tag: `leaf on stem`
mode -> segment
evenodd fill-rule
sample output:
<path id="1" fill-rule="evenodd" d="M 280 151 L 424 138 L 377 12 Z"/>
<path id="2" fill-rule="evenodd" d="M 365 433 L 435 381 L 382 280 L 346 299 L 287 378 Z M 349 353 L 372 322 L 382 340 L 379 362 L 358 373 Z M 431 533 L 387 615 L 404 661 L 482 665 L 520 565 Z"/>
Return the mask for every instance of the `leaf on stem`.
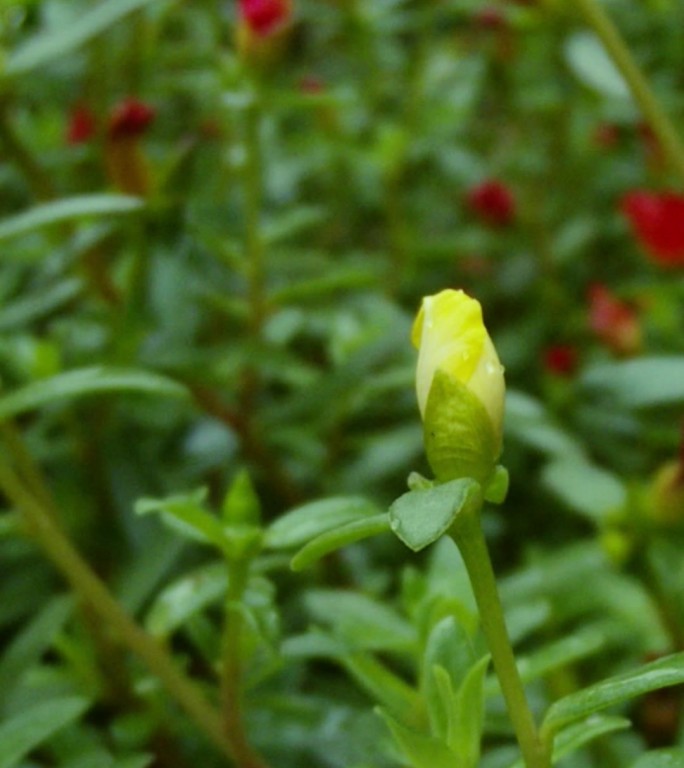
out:
<path id="1" fill-rule="evenodd" d="M 33 706 L 0 723 L 0 768 L 10 768 L 21 762 L 26 755 L 62 728 L 77 719 L 86 711 L 90 704 L 88 699 L 73 696 L 56 698 Z"/>
<path id="2" fill-rule="evenodd" d="M 555 702 L 549 709 L 545 718 L 543 727 L 544 731 L 551 733 L 557 732 L 561 728 L 601 710 L 610 707 L 654 690 L 684 683 L 684 653 L 677 653 L 663 658 L 630 672 L 607 679 L 571 694 Z"/>
<path id="3" fill-rule="evenodd" d="M 99 393 L 119 391 L 136 392 L 165 397 L 185 397 L 187 393 L 183 386 L 168 378 L 155 373 L 132 369 L 116 369 L 97 366 L 72 370 L 43 380 L 33 382 L 0 398 L 0 422 L 27 412 L 53 403 L 58 400 L 71 399 Z"/>
<path id="4" fill-rule="evenodd" d="M 406 546 L 417 552 L 432 543 L 449 530 L 460 513 L 465 513 L 471 505 L 480 505 L 482 500 L 480 485 L 472 478 L 461 478 L 430 488 L 410 491 L 394 501 L 389 510 L 389 517 L 391 529 Z"/>
<path id="5" fill-rule="evenodd" d="M 389 516 L 385 513 L 359 520 L 355 520 L 319 535 L 307 544 L 295 554 L 291 561 L 291 568 L 295 571 L 301 571 L 322 557 L 338 549 L 361 540 L 383 533 L 390 530 Z"/>
<path id="6" fill-rule="evenodd" d="M 152 0 L 108 0 L 77 16 L 72 24 L 58 26 L 53 30 L 39 33 L 8 56 L 5 66 L 5 76 L 14 76 L 26 73 L 39 66 L 59 58 L 92 39 L 129 14 L 148 4 Z"/>
<path id="7" fill-rule="evenodd" d="M 109 216 L 118 216 L 132 213 L 142 210 L 144 203 L 141 199 L 132 196 L 116 194 L 92 194 L 65 198 L 36 206 L 28 210 L 0 221 L 0 242 L 31 233 L 43 228 L 64 222 L 87 218 Z"/>

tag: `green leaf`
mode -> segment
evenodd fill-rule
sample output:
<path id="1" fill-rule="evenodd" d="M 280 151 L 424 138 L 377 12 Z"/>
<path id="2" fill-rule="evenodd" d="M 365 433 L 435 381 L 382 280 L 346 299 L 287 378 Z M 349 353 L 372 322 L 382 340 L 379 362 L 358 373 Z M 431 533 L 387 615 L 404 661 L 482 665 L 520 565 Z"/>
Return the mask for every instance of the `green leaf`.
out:
<path id="1" fill-rule="evenodd" d="M 480 485 L 471 478 L 461 478 L 435 487 L 410 491 L 394 501 L 389 510 L 389 517 L 391 529 L 405 545 L 414 551 L 419 551 L 435 541 L 451 527 L 459 513 L 467 513 L 469 507 L 481 504 L 482 500 Z"/>
<path id="2" fill-rule="evenodd" d="M 505 431 L 506 437 L 514 439 L 547 455 L 556 455 L 566 457 L 570 454 L 583 455 L 583 450 L 580 444 L 573 438 L 556 425 L 544 407 L 539 401 L 524 393 L 509 389 L 506 395 L 506 408 Z"/>
<path id="3" fill-rule="evenodd" d="M 684 683 L 684 653 L 677 653 L 663 658 L 630 672 L 605 680 L 562 698 L 550 706 L 544 721 L 544 730 L 554 732 L 567 725 L 599 711 L 657 689 Z"/>
<path id="4" fill-rule="evenodd" d="M 208 606 L 214 604 L 226 594 L 228 580 L 226 568 L 223 563 L 212 563 L 195 570 L 174 581 L 163 589 L 156 598 L 149 610 L 145 623 L 147 630 L 152 634 L 161 638 L 168 638 L 191 617 Z"/>
<path id="5" fill-rule="evenodd" d="M 8 695 L 17 680 L 41 658 L 43 654 L 51 645 L 73 611 L 74 602 L 72 597 L 63 595 L 48 601 L 42 609 L 27 623 L 6 648 L 0 660 L 0 690 L 4 695 Z"/>
<path id="6" fill-rule="evenodd" d="M 390 524 L 387 512 L 358 520 L 353 521 L 321 534 L 308 543 L 294 555 L 291 561 L 291 568 L 295 571 L 300 571 L 331 552 L 353 543 L 385 532 L 390 530 Z"/>
<path id="7" fill-rule="evenodd" d="M 552 608 L 550 602 L 545 599 L 532 599 L 527 602 L 507 608 L 506 613 L 506 625 L 511 643 L 515 646 L 544 625 L 552 614 Z"/>
<path id="8" fill-rule="evenodd" d="M 577 32 L 569 37 L 565 46 L 565 57 L 570 68 L 578 79 L 586 86 L 604 96 L 615 98 L 626 99 L 630 97 L 630 91 L 622 75 L 605 50 L 602 44 L 596 35 L 590 32 Z"/>
<path id="9" fill-rule="evenodd" d="M 172 380 L 157 374 L 141 370 L 92 367 L 72 370 L 46 379 L 31 383 L 0 398 L 0 421 L 5 420 L 63 399 L 71 399 L 99 393 L 123 391 L 128 392 L 138 392 L 162 397 L 185 397 L 188 393 L 183 386 Z"/>
<path id="10" fill-rule="evenodd" d="M 470 635 L 461 623 L 458 623 L 453 615 L 448 615 L 437 622 L 428 635 L 421 664 L 421 690 L 427 706 L 433 733 L 445 735 L 447 730 L 447 714 L 444 708 L 443 691 L 439 690 L 438 681 L 433 673 L 436 668 L 445 668 L 454 688 L 459 688 L 476 662 L 476 658 Z"/>
<path id="11" fill-rule="evenodd" d="M 604 523 L 609 517 L 624 508 L 627 498 L 627 493 L 623 484 L 614 474 L 593 465 L 579 457 L 571 457 L 549 463 L 542 471 L 541 482 L 570 508 L 588 518 L 596 524 Z"/>
<path id="12" fill-rule="evenodd" d="M 679 747 L 661 749 L 650 751 L 639 757 L 640 758 L 629 767 L 631 768 L 684 768 L 684 749 Z"/>
<path id="13" fill-rule="evenodd" d="M 129 14 L 148 4 L 152 0 L 106 0 L 90 10 L 83 13 L 72 23 L 38 34 L 8 56 L 5 66 L 6 76 L 14 76 L 26 73 L 37 67 L 61 57 L 92 39 Z"/>
<path id="14" fill-rule="evenodd" d="M 407 651 L 413 650 L 417 639 L 415 629 L 395 611 L 386 605 L 361 594 L 339 590 L 320 590 L 310 591 L 305 598 L 306 605 L 315 620 L 331 626 L 342 639 L 348 642 L 351 648 L 361 650 L 384 650 Z"/>
<path id="15" fill-rule="evenodd" d="M 225 522 L 231 524 L 253 524 L 258 525 L 260 518 L 260 503 L 253 486 L 250 476 L 246 470 L 241 470 L 234 478 L 224 499 L 222 507 L 222 516 Z"/>
<path id="16" fill-rule="evenodd" d="M 468 672 L 457 691 L 455 699 L 455 717 L 446 742 L 459 757 L 464 768 L 476 768 L 479 762 L 484 716 L 484 677 L 491 658 L 487 655 L 474 664 Z"/>
<path id="17" fill-rule="evenodd" d="M 135 197 L 117 194 L 93 194 L 66 198 L 39 205 L 26 211 L 0 221 L 0 242 L 33 232 L 39 229 L 64 222 L 88 218 L 129 214 L 142 210 L 144 206 L 144 201 Z"/>
<path id="18" fill-rule="evenodd" d="M 553 760 L 555 762 L 601 736 L 613 732 L 630 728 L 631 722 L 625 718 L 613 716 L 594 715 L 579 723 L 575 723 L 557 735 L 554 741 Z"/>
<path id="19" fill-rule="evenodd" d="M 369 287 L 377 284 L 378 276 L 378 271 L 357 266 L 350 269 L 339 270 L 321 277 L 313 277 L 307 280 L 299 282 L 293 282 L 272 292 L 271 300 L 275 306 L 282 306 L 288 304 L 300 305 L 310 301 L 319 304 L 325 297 L 354 289 Z"/>
<path id="20" fill-rule="evenodd" d="M 88 700 L 76 696 L 59 698 L 36 705 L 9 719 L 3 721 L 0 725 L 0 768 L 11 768 L 19 763 L 35 748 L 69 723 L 77 719 L 86 711 L 90 704 Z"/>
<path id="21" fill-rule="evenodd" d="M 266 531 L 265 546 L 275 549 L 283 549 L 301 545 L 330 529 L 377 514 L 379 510 L 373 503 L 363 497 L 349 496 L 347 497 L 334 497 L 308 503 L 292 510 L 275 520 Z"/>
<path id="22" fill-rule="evenodd" d="M 456 724 L 458 716 L 456 698 L 451 677 L 446 669 L 440 665 L 434 665 L 431 671 L 433 683 L 431 708 L 432 712 L 432 725 L 433 735 L 440 739 L 453 751 L 456 740 L 456 746 L 460 747 L 456 739 Z M 458 756 L 458 765 L 464 768 L 471 768 L 470 764 L 463 764 L 462 757 L 459 752 L 455 752 Z"/>
<path id="23" fill-rule="evenodd" d="M 225 551 L 227 544 L 227 538 L 224 527 L 218 519 L 204 509 L 203 505 L 207 495 L 207 489 L 201 488 L 186 494 L 181 494 L 161 499 L 140 499 L 135 503 L 135 514 L 144 515 L 152 513 L 160 514 L 163 520 L 168 526 L 182 535 L 193 540 L 214 545 Z"/>
<path id="24" fill-rule="evenodd" d="M 433 737 L 410 729 L 401 724 L 382 708 L 375 709 L 385 722 L 401 750 L 408 759 L 410 764 L 414 768 L 452 768 L 456 765 L 455 756 L 444 743 Z"/>
<path id="25" fill-rule="evenodd" d="M 16 328 L 51 314 L 76 298 L 83 291 L 83 282 L 77 278 L 70 278 L 54 283 L 53 285 L 31 295 L 23 296 L 16 301 L 3 307 L 0 311 L 0 331 Z"/>
<path id="26" fill-rule="evenodd" d="M 553 751 L 553 763 L 574 752 L 602 735 L 619 730 L 624 730 L 630 726 L 630 721 L 621 717 L 598 715 L 593 715 L 587 719 L 569 726 L 559 733 L 554 740 Z M 525 768 L 525 764 L 522 759 L 518 759 L 509 768 Z"/>
<path id="27" fill-rule="evenodd" d="M 617 406 L 636 409 L 679 404 L 684 402 L 684 356 L 654 356 L 625 361 L 605 363 L 595 366 L 586 371 L 581 380 L 583 387 L 589 390 L 596 390 L 604 397 L 610 400 L 612 407 Z"/>
<path id="28" fill-rule="evenodd" d="M 345 668 L 361 687 L 367 691 L 371 697 L 401 722 L 411 727 L 419 728 L 427 725 L 427 721 L 425 709 L 422 699 L 417 691 L 383 664 L 369 654 L 362 653 L 344 655 L 342 662 Z"/>
<path id="29" fill-rule="evenodd" d="M 522 681 L 526 683 L 541 677 L 557 669 L 579 661 L 604 649 L 609 639 L 609 631 L 600 625 L 596 625 L 582 628 L 573 634 L 543 646 L 528 656 L 517 657 L 517 665 Z M 486 680 L 485 695 L 490 696 L 500 693 L 500 685 L 497 677 L 493 676 Z"/>

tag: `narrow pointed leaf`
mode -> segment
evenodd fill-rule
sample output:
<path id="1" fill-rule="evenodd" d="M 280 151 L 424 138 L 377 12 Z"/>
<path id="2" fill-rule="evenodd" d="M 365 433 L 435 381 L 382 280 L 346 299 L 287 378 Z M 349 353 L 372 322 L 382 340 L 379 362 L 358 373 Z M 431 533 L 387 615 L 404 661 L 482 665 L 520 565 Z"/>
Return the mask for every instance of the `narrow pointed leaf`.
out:
<path id="1" fill-rule="evenodd" d="M 103 367 L 90 367 L 65 372 L 44 380 L 33 382 L 0 398 L 0 422 L 7 419 L 61 400 L 78 398 L 99 393 L 118 392 L 136 392 L 165 397 L 184 397 L 187 393 L 183 386 L 159 374 L 133 369 L 115 369 Z"/>
<path id="2" fill-rule="evenodd" d="M 663 658 L 630 672 L 605 680 L 558 700 L 549 709 L 544 722 L 544 730 L 555 732 L 567 725 L 601 710 L 621 703 L 654 690 L 684 683 L 684 653 L 677 653 Z"/>
<path id="3" fill-rule="evenodd" d="M 0 242 L 33 232 L 39 229 L 64 222 L 96 217 L 117 216 L 133 213 L 141 210 L 145 204 L 141 199 L 128 195 L 102 193 L 90 195 L 76 196 L 38 205 L 28 210 L 0 221 Z"/>
<path id="4" fill-rule="evenodd" d="M 55 29 L 40 33 L 25 43 L 8 57 L 5 67 L 6 75 L 12 76 L 26 73 L 39 66 L 54 60 L 89 41 L 129 14 L 148 4 L 152 0 L 107 0 L 84 12 L 73 24 L 61 26 Z"/>
<path id="5" fill-rule="evenodd" d="M 356 520 L 322 534 L 311 541 L 295 554 L 291 562 L 291 568 L 295 571 L 303 570 L 317 560 L 335 550 L 364 539 L 373 536 L 389 531 L 390 527 L 389 518 L 385 513 L 359 520 Z"/>
<path id="6" fill-rule="evenodd" d="M 63 697 L 38 704 L 0 723 L 0 768 L 11 768 L 21 762 L 28 754 L 56 732 L 82 715 L 89 706 L 89 702 L 81 697 Z"/>

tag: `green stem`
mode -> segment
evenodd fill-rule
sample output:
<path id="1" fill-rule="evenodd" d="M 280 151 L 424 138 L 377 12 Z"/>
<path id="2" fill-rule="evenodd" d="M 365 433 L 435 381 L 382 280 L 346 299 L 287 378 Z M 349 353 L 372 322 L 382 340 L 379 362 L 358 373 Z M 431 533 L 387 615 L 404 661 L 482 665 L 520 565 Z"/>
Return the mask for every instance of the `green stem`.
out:
<path id="1" fill-rule="evenodd" d="M 527 768 L 550 768 L 550 755 L 539 737 L 533 715 L 529 707 L 508 635 L 491 561 L 480 523 L 479 509 L 472 509 L 458 517 L 452 533 L 465 563 L 479 610 L 481 624 L 516 735 Z"/>
<path id="2" fill-rule="evenodd" d="M 684 146 L 672 122 L 662 107 L 637 63 L 634 59 L 628 47 L 611 19 L 596 0 L 577 0 L 577 4 L 586 21 L 590 25 L 601 41 L 630 88 L 633 97 L 653 131 L 672 166 L 684 181 Z"/>
<path id="3" fill-rule="evenodd" d="M 224 729 L 233 747 L 237 768 L 268 768 L 263 759 L 252 749 L 247 736 L 243 705 L 244 683 L 242 656 L 242 639 L 244 622 L 242 600 L 248 576 L 248 563 L 240 562 L 229 563 L 229 582 L 223 640 L 221 689 L 222 697 Z"/>
<path id="4" fill-rule="evenodd" d="M 260 335 L 266 313 L 265 284 L 264 245 L 261 229 L 261 219 L 263 203 L 262 160 L 260 137 L 260 102 L 259 85 L 255 82 L 253 88 L 253 102 L 246 107 L 244 142 L 246 153 L 244 174 L 245 218 L 245 250 L 247 269 L 249 308 L 250 306 L 250 329 L 256 340 Z"/>
<path id="5" fill-rule="evenodd" d="M 228 757 L 233 757 L 232 745 L 223 732 L 220 717 L 190 680 L 178 670 L 173 660 L 161 645 L 137 625 L 111 594 L 105 585 L 75 549 L 41 504 L 25 487 L 19 478 L 8 466 L 0 464 L 0 487 L 10 501 L 23 513 L 29 532 L 80 597 L 115 633 L 122 644 L 138 656 L 158 679 L 178 704 L 215 745 Z"/>

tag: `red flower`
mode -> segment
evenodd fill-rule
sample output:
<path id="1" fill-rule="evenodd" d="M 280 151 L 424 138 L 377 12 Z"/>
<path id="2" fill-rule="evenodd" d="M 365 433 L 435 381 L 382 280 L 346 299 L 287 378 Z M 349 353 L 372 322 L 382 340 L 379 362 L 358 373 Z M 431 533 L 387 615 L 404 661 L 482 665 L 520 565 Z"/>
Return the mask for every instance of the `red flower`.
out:
<path id="1" fill-rule="evenodd" d="M 621 131 L 619 126 L 613 123 L 603 122 L 596 126 L 593 136 L 593 140 L 594 144 L 603 149 L 609 150 L 617 146 L 621 137 Z"/>
<path id="2" fill-rule="evenodd" d="M 579 361 L 577 348 L 573 346 L 565 344 L 557 344 L 547 348 L 544 353 L 544 366 L 549 373 L 559 376 L 565 377 L 569 377 L 576 371 Z"/>
<path id="3" fill-rule="evenodd" d="M 67 128 L 66 139 L 68 143 L 73 145 L 87 142 L 94 136 L 96 129 L 96 121 L 95 117 L 89 108 L 85 106 L 75 106 L 71 111 Z"/>
<path id="4" fill-rule="evenodd" d="M 628 218 L 637 239 L 655 262 L 661 266 L 668 267 L 684 267 L 684 195 L 671 192 L 656 193 L 641 191 L 637 191 L 628 194 L 622 199 L 621 208 Z"/>
<path id="5" fill-rule="evenodd" d="M 240 14 L 252 32 L 260 36 L 267 36 L 286 23 L 291 15 L 291 5 L 289 0 L 239 0 L 239 8 Z"/>
<path id="6" fill-rule="evenodd" d="M 325 89 L 324 81 L 314 75 L 307 75 L 300 80 L 299 87 L 302 92 L 309 95 L 317 95 L 323 93 Z"/>
<path id="7" fill-rule="evenodd" d="M 504 226 L 511 223 L 515 215 L 515 200 L 511 191 L 501 182 L 494 180 L 487 180 L 469 190 L 467 194 L 467 203 L 471 210 L 487 223 L 496 226 Z"/>
<path id="8" fill-rule="evenodd" d="M 484 6 L 475 12 L 473 19 L 478 26 L 483 29 L 499 29 L 507 26 L 507 20 L 503 13 L 496 6 Z"/>
<path id="9" fill-rule="evenodd" d="M 591 329 L 600 341 L 618 355 L 629 355 L 638 352 L 641 347 L 642 338 L 640 322 L 636 311 L 632 306 L 616 297 L 607 287 L 601 284 L 594 284 L 588 289 L 589 307 L 589 324 Z"/>
<path id="10" fill-rule="evenodd" d="M 156 116 L 155 108 L 135 98 L 127 98 L 118 104 L 111 113 L 108 126 L 108 133 L 110 138 L 137 137 L 144 133 Z"/>

